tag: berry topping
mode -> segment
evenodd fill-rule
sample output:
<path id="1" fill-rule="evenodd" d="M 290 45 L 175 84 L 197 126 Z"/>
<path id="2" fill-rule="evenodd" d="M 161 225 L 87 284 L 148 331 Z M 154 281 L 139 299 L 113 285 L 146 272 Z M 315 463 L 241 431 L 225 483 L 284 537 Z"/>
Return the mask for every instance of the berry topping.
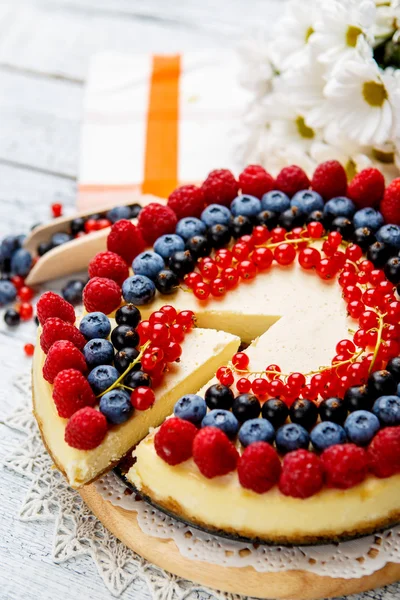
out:
<path id="1" fill-rule="evenodd" d="M 116 368 L 110 365 L 99 365 L 94 368 L 88 375 L 88 381 L 93 391 L 96 395 L 100 394 L 104 392 L 119 378 L 119 374 Z"/>
<path id="2" fill-rule="evenodd" d="M 319 193 L 325 200 L 329 200 L 335 197 L 345 195 L 347 190 L 347 178 L 346 173 L 342 165 L 337 160 L 330 160 L 318 165 L 314 172 L 311 182 L 312 189 Z"/>
<path id="3" fill-rule="evenodd" d="M 205 205 L 203 190 L 195 185 L 184 185 L 174 190 L 170 195 L 168 199 L 167 206 L 173 210 L 179 219 L 186 217 L 199 217 Z"/>
<path id="4" fill-rule="evenodd" d="M 370 461 L 370 467 L 375 476 L 381 478 L 385 478 L 400 473 L 400 427 L 388 427 L 379 431 L 371 443 L 367 451 Z"/>
<path id="5" fill-rule="evenodd" d="M 331 446 L 344 443 L 346 440 L 346 433 L 342 426 L 336 423 L 328 421 L 324 421 L 317 424 L 312 430 L 310 435 L 312 444 L 317 451 L 321 452 Z"/>
<path id="6" fill-rule="evenodd" d="M 174 415 L 179 418 L 189 421 L 196 425 L 200 425 L 207 412 L 207 407 L 205 401 L 201 396 L 193 394 L 187 394 L 181 397 L 176 403 L 174 407 Z"/>
<path id="7" fill-rule="evenodd" d="M 290 410 L 290 418 L 292 423 L 296 423 L 309 430 L 314 426 L 317 420 L 318 416 L 318 411 L 317 407 L 315 403 L 309 400 L 305 399 L 298 399 L 291 405 Z"/>
<path id="8" fill-rule="evenodd" d="M 291 197 L 298 191 L 308 189 L 310 186 L 310 182 L 305 172 L 300 167 L 293 165 L 282 168 L 276 179 L 276 188 Z"/>
<path id="9" fill-rule="evenodd" d="M 321 458 L 324 467 L 327 485 L 334 488 L 347 489 L 359 484 L 364 480 L 368 472 L 368 456 L 366 450 L 353 444 L 343 444 L 330 447 L 322 453 Z"/>
<path id="10" fill-rule="evenodd" d="M 205 427 L 199 431 L 194 439 L 193 446 L 193 455 L 194 461 L 200 471 L 205 477 L 210 478 L 224 475 L 234 470 L 236 467 L 239 456 L 233 444 L 228 438 L 224 432 L 217 428 L 213 427 Z M 189 424 L 193 427 L 195 425 Z"/>
<path id="11" fill-rule="evenodd" d="M 242 394 L 236 397 L 233 402 L 232 407 L 232 411 L 236 418 L 241 423 L 250 419 L 254 419 L 258 417 L 261 410 L 261 406 L 259 401 L 255 395 L 246 393 L 248 394 Z"/>
<path id="12" fill-rule="evenodd" d="M 258 198 L 262 198 L 263 195 L 274 188 L 274 179 L 261 165 L 248 165 L 239 176 L 239 185 L 243 194 L 249 194 Z"/>
<path id="13" fill-rule="evenodd" d="M 382 396 L 376 400 L 373 406 L 373 412 L 379 420 L 381 424 L 385 426 L 389 426 L 400 425 L 400 397 L 396 395 L 389 396 Z"/>
<path id="14" fill-rule="evenodd" d="M 284 495 L 299 498 L 308 498 L 320 491 L 323 485 L 324 479 L 323 469 L 320 458 L 315 454 L 304 449 L 300 449 L 287 454 L 283 460 L 282 471 L 279 481 L 279 489 Z"/>
<path id="15" fill-rule="evenodd" d="M 113 252 L 105 251 L 97 254 L 90 262 L 88 267 L 89 277 L 92 278 L 96 277 L 107 278 L 115 281 L 118 285 L 122 285 L 123 281 L 129 276 L 129 271 L 128 266 L 121 256 Z"/>
<path id="16" fill-rule="evenodd" d="M 93 406 L 96 402 L 96 398 L 88 381 L 80 371 L 71 368 L 60 371 L 55 378 L 52 394 L 59 416 L 63 418 L 69 418 L 78 410 L 86 406 Z"/>
<path id="17" fill-rule="evenodd" d="M 88 340 L 95 338 L 106 338 L 109 336 L 111 329 L 111 324 L 109 319 L 104 313 L 100 312 L 93 312 L 84 316 L 79 324 L 79 328 L 84 337 Z"/>
<path id="18" fill-rule="evenodd" d="M 69 340 L 80 350 L 82 350 L 86 343 L 86 339 L 82 334 L 75 326 L 68 323 L 57 317 L 47 318 L 44 323 L 42 332 L 40 338 L 40 344 L 43 351 L 47 354 L 47 353 L 54 342 L 58 340 Z"/>
<path id="19" fill-rule="evenodd" d="M 56 376 L 60 371 L 67 369 L 75 369 L 83 373 L 87 372 L 87 366 L 83 355 L 71 341 L 59 340 L 54 343 L 49 350 L 43 368 L 43 376 L 49 383 L 53 383 Z"/>
<path id="20" fill-rule="evenodd" d="M 256 418 L 245 421 L 241 427 L 239 433 L 239 442 L 245 447 L 256 442 L 263 441 L 261 442 L 273 443 L 275 436 L 275 430 L 272 424 L 267 420 L 263 418 Z"/>
<path id="21" fill-rule="evenodd" d="M 262 441 L 259 441 L 247 447 L 239 459 L 237 466 L 239 480 L 242 487 L 249 489 L 259 494 L 265 493 L 269 490 L 278 482 L 281 471 L 281 464 L 276 452 L 269 444 Z"/>
<path id="22" fill-rule="evenodd" d="M 114 358 L 114 350 L 113 346 L 111 342 L 102 338 L 94 338 L 86 343 L 83 349 L 83 354 L 85 358 L 87 364 L 90 369 L 100 365 L 111 364 Z"/>
<path id="23" fill-rule="evenodd" d="M 128 303 L 139 305 L 143 305 L 149 303 L 154 298 L 156 291 L 155 283 L 145 275 L 135 275 L 125 280 L 122 286 L 122 293 L 124 300 Z"/>
<path id="24" fill-rule="evenodd" d="M 176 252 L 181 251 L 185 249 L 185 243 L 184 239 L 180 236 L 176 234 L 166 234 L 159 237 L 155 242 L 153 247 L 155 252 L 158 254 L 166 261 Z"/>
<path id="25" fill-rule="evenodd" d="M 112 332 L 111 337 L 111 341 L 114 347 L 118 350 L 120 350 L 125 347 L 136 347 L 139 343 L 139 335 L 133 327 L 129 325 L 118 325 Z"/>
<path id="26" fill-rule="evenodd" d="M 213 385 L 206 390 L 205 395 L 205 401 L 207 405 L 210 409 L 221 409 L 230 410 L 232 407 L 234 399 L 234 395 L 230 387 L 218 383 Z"/>
<path id="27" fill-rule="evenodd" d="M 231 213 L 234 217 L 241 215 L 249 217 L 255 217 L 261 210 L 261 202 L 257 197 L 249 195 L 240 195 L 233 200 L 230 206 Z"/>
<path id="28" fill-rule="evenodd" d="M 138 224 L 144 240 L 149 244 L 153 244 L 161 235 L 174 233 L 178 221 L 175 212 L 170 207 L 154 202 L 143 208 L 138 217 Z"/>
<path id="29" fill-rule="evenodd" d="M 164 422 L 156 433 L 154 439 L 154 444 L 157 455 L 170 465 L 177 465 L 189 459 L 192 455 L 193 442 L 198 431 L 196 427 L 188 421 L 173 417 L 168 419 Z"/>
<path id="30" fill-rule="evenodd" d="M 384 195 L 385 187 L 385 181 L 381 172 L 375 168 L 366 168 L 359 173 L 353 178 L 348 187 L 348 197 L 353 200 L 358 209 L 369 207 L 374 207 L 378 206 Z"/>
<path id="31" fill-rule="evenodd" d="M 122 306 L 116 311 L 115 318 L 117 324 L 120 325 L 124 324 L 125 325 L 129 325 L 135 329 L 139 323 L 141 319 L 141 314 L 138 308 L 132 304 L 128 304 Z M 98 337 L 104 337 L 102 336 L 95 336 Z"/>
<path id="32" fill-rule="evenodd" d="M 271 398 L 264 403 L 262 407 L 262 417 L 270 422 L 275 428 L 279 428 L 280 426 L 284 424 L 288 416 L 289 410 L 286 404 L 282 400 L 275 398 Z"/>
<path id="33" fill-rule="evenodd" d="M 74 413 L 66 425 L 65 434 L 65 441 L 70 446 L 80 450 L 89 450 L 97 447 L 103 440 L 107 432 L 107 421 L 104 415 L 100 412 L 90 407 L 84 407 Z"/>
<path id="34" fill-rule="evenodd" d="M 131 402 L 135 409 L 142 411 L 149 409 L 153 405 L 155 401 L 155 396 L 154 392 L 150 387 L 146 386 L 138 386 L 132 391 L 131 398 Z"/>
<path id="35" fill-rule="evenodd" d="M 136 256 L 132 263 L 132 267 L 134 274 L 138 275 L 142 275 L 154 280 L 159 272 L 165 267 L 164 261 L 162 257 L 155 252 L 151 251 L 145 251 Z"/>
<path id="36" fill-rule="evenodd" d="M 214 409 L 207 413 L 203 419 L 201 425 L 203 427 L 215 427 L 222 430 L 229 438 L 234 438 L 237 434 L 239 429 L 239 425 L 238 421 L 234 415 L 230 411 L 221 409 Z"/>
<path id="37" fill-rule="evenodd" d="M 65 321 L 73 324 L 75 321 L 75 312 L 73 306 L 67 302 L 60 296 L 52 292 L 48 291 L 42 295 L 37 304 L 37 316 L 41 325 L 43 325 L 47 318 L 53 317 L 57 317 Z"/>
<path id="38" fill-rule="evenodd" d="M 134 224 L 127 220 L 123 219 L 113 225 L 107 239 L 107 249 L 121 256 L 127 264 L 131 263 L 134 257 L 144 250 L 145 244 L 140 231 Z"/>
<path id="39" fill-rule="evenodd" d="M 342 399 L 335 397 L 330 397 L 322 401 L 319 405 L 319 412 L 321 421 L 328 421 L 336 423 L 342 426 L 347 416 L 347 408 L 345 403 Z"/>
<path id="40" fill-rule="evenodd" d="M 233 199 L 238 195 L 239 185 L 230 171 L 226 169 L 219 169 L 211 171 L 202 185 L 205 203 L 207 205 L 214 203 L 229 206 Z"/>
<path id="41" fill-rule="evenodd" d="M 382 200 L 380 206 L 380 210 L 386 222 L 395 224 L 400 226 L 400 178 L 396 178 L 387 186 Z"/>
<path id="42" fill-rule="evenodd" d="M 86 311 L 93 312 L 97 311 L 107 314 L 111 313 L 118 308 L 121 302 L 121 289 L 117 283 L 111 279 L 99 277 L 94 278 L 89 280 L 84 289 L 83 294 L 83 300 Z"/>
<path id="43" fill-rule="evenodd" d="M 108 392 L 101 397 L 99 405 L 100 412 L 105 415 L 106 418 L 109 423 L 115 425 L 123 423 L 129 419 L 133 411 L 133 407 L 130 401 L 130 394 L 125 390 L 120 388 L 118 389 L 114 389 Z"/>
<path id="44" fill-rule="evenodd" d="M 396 394 L 397 388 L 397 384 L 395 379 L 389 371 L 385 370 L 379 370 L 381 371 L 376 371 L 369 376 L 367 384 L 367 391 L 370 397 L 374 400 L 380 396 L 385 395 L 391 395 Z"/>
<path id="45" fill-rule="evenodd" d="M 279 452 L 283 454 L 300 449 L 307 449 L 309 445 L 310 439 L 309 435 L 306 429 L 300 425 L 295 423 L 290 423 L 282 426 L 276 433 L 276 445 Z"/>

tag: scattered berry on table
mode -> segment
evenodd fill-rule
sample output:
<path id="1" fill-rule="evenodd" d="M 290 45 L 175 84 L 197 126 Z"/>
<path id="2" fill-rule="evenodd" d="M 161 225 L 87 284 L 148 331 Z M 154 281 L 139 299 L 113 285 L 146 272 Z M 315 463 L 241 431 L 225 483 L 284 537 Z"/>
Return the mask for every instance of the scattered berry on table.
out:
<path id="1" fill-rule="evenodd" d="M 279 428 L 276 434 L 276 445 L 279 452 L 285 454 L 294 450 L 303 449 L 307 449 L 309 445 L 310 439 L 309 435 L 306 429 L 300 425 L 295 423 L 288 423 Z"/>
<path id="2" fill-rule="evenodd" d="M 0 280 L 0 306 L 4 306 L 4 305 L 14 301 L 17 295 L 17 290 L 13 283 L 9 281 L 5 280 Z"/>
<path id="3" fill-rule="evenodd" d="M 379 420 L 383 426 L 389 426 L 400 425 L 400 398 L 396 395 L 392 395 L 388 396 L 382 396 L 378 398 L 375 402 L 373 406 L 373 412 Z"/>
<path id="4" fill-rule="evenodd" d="M 244 451 L 238 461 L 237 466 L 238 475 L 241 486 L 254 492 L 260 494 L 264 493 L 271 489 L 278 481 L 281 473 L 281 463 L 274 448 L 266 442 L 258 441 L 248 446 Z"/>
<path id="5" fill-rule="evenodd" d="M 371 207 L 367 207 L 359 210 L 354 214 L 353 219 L 353 224 L 356 229 L 362 227 L 367 227 L 374 233 L 384 224 L 384 220 L 382 214 L 378 211 Z"/>
<path id="6" fill-rule="evenodd" d="M 20 248 L 12 255 L 11 262 L 11 269 L 14 274 L 24 277 L 28 275 L 32 265 L 32 256 L 26 249 Z"/>
<path id="7" fill-rule="evenodd" d="M 177 224 L 175 233 L 186 241 L 195 235 L 203 235 L 206 231 L 206 225 L 203 221 L 198 218 L 194 217 L 186 217 L 179 220 Z"/>
<path id="8" fill-rule="evenodd" d="M 51 205 L 51 209 L 52 215 L 54 218 L 61 217 L 62 215 L 63 208 L 62 204 L 58 203 L 54 203 Z"/>
<path id="9" fill-rule="evenodd" d="M 329 487 L 341 489 L 347 489 L 359 484 L 365 479 L 368 473 L 368 456 L 366 450 L 354 444 L 348 443 L 334 446 L 327 449 L 322 453 L 321 458 L 325 473 L 326 482 Z"/>
<path id="10" fill-rule="evenodd" d="M 386 187 L 383 198 L 380 205 L 380 210 L 386 222 L 398 225 L 400 225 L 400 178 L 396 178 Z"/>
<path id="11" fill-rule="evenodd" d="M 255 395 L 247 393 L 248 394 L 241 394 L 235 398 L 234 398 L 232 406 L 232 411 L 235 416 L 240 423 L 242 423 L 247 420 L 257 418 L 259 415 L 261 410 L 261 406 L 259 401 Z"/>
<path id="12" fill-rule="evenodd" d="M 347 418 L 344 424 L 344 426 L 348 439 L 352 442 L 360 446 L 365 446 L 369 443 L 380 428 L 380 424 L 378 418 L 371 412 L 364 410 L 359 410 L 351 413 Z"/>
<path id="13" fill-rule="evenodd" d="M 57 294 L 49 291 L 41 295 L 36 307 L 37 314 L 40 324 L 43 325 L 46 319 L 52 317 L 58 317 L 65 321 L 73 324 L 75 321 L 75 312 L 73 306 Z M 0 283 L 0 290 L 1 288 L 1 281 Z"/>
<path id="14" fill-rule="evenodd" d="M 207 406 L 211 409 L 222 409 L 229 410 L 232 408 L 234 397 L 234 395 L 230 387 L 218 383 L 211 386 L 206 390 L 205 395 L 205 399 Z"/>
<path id="15" fill-rule="evenodd" d="M 165 267 L 164 261 L 162 257 L 155 252 L 151 251 L 144 251 L 134 258 L 132 265 L 132 268 L 135 275 L 142 275 L 154 280 L 159 272 Z"/>
<path id="16" fill-rule="evenodd" d="M 156 289 L 153 281 L 144 275 L 134 275 L 126 279 L 122 285 L 122 294 L 125 301 L 136 305 L 143 305 L 151 302 L 155 295 Z"/>
<path id="17" fill-rule="evenodd" d="M 129 269 L 127 264 L 121 256 L 113 252 L 107 251 L 96 254 L 89 263 L 88 270 L 89 276 L 90 278 L 99 277 L 111 279 L 121 286 L 123 282 L 129 275 Z"/>
<path id="18" fill-rule="evenodd" d="M 63 418 L 69 418 L 78 410 L 86 406 L 94 406 L 96 399 L 95 395 L 86 377 L 79 371 L 70 367 L 59 372 L 55 378 L 52 395 L 59 416 Z"/>
<path id="19" fill-rule="evenodd" d="M 106 214 L 106 218 L 113 224 L 118 221 L 122 219 L 130 219 L 131 217 L 131 210 L 129 206 L 116 206 L 108 211 Z"/>
<path id="20" fill-rule="evenodd" d="M 143 208 L 139 214 L 138 219 L 138 225 L 145 241 L 149 244 L 153 244 L 159 236 L 166 234 L 174 233 L 178 220 L 176 214 L 170 207 L 154 202 Z"/>
<path id="21" fill-rule="evenodd" d="M 74 344 L 79 350 L 82 350 L 86 343 L 86 339 L 79 330 L 73 325 L 64 321 L 57 317 L 50 317 L 44 322 L 42 332 L 40 338 L 40 344 L 43 351 L 47 354 L 54 342 L 60 340 L 68 340 Z"/>
<path id="22" fill-rule="evenodd" d="M 295 165 L 291 165 L 283 168 L 276 178 L 276 188 L 291 197 L 297 192 L 301 190 L 308 189 L 310 186 L 310 182 L 308 177 L 304 171 L 299 167 Z"/>
<path id="23" fill-rule="evenodd" d="M 232 215 L 228 207 L 222 205 L 216 204 L 211 204 L 202 211 L 201 215 L 201 219 L 207 227 L 211 227 L 216 224 L 229 225 L 232 219 Z"/>
<path id="24" fill-rule="evenodd" d="M 119 378 L 119 374 L 115 367 L 108 365 L 100 365 L 93 368 L 90 372 L 88 376 L 88 381 L 93 391 L 96 395 L 100 394 L 104 392 Z"/>
<path id="25" fill-rule="evenodd" d="M 110 279 L 102 277 L 94 277 L 87 283 L 83 291 L 83 302 L 86 310 L 90 312 L 102 312 L 106 314 L 110 314 L 120 306 L 121 302 L 121 289 L 117 283 Z"/>
<path id="26" fill-rule="evenodd" d="M 53 235 L 51 239 L 51 247 L 52 249 L 60 246 L 72 240 L 73 239 L 71 235 L 65 232 L 58 232 L 54 234 Z"/>
<path id="27" fill-rule="evenodd" d="M 315 169 L 311 182 L 312 189 L 317 192 L 326 200 L 328 200 L 334 197 L 345 195 L 347 190 L 347 176 L 344 168 L 337 160 L 331 160 L 320 164 Z"/>
<path id="28" fill-rule="evenodd" d="M 263 195 L 261 202 L 262 209 L 263 211 L 267 210 L 275 214 L 279 214 L 286 210 L 290 208 L 290 200 L 288 196 L 284 193 L 278 190 L 272 190 Z"/>
<path id="29" fill-rule="evenodd" d="M 304 449 L 298 449 L 286 455 L 282 464 L 282 472 L 279 481 L 279 489 L 284 495 L 299 498 L 308 498 L 319 492 L 323 485 L 324 481 L 324 476 L 323 467 L 320 458 L 315 454 Z"/>
<path id="30" fill-rule="evenodd" d="M 205 477 L 210 478 L 225 475 L 235 469 L 238 461 L 239 456 L 235 447 L 223 431 L 215 427 L 205 427 L 196 433 L 193 443 L 193 459 L 200 471 Z M 189 424 L 193 427 L 196 426 Z"/>
<path id="31" fill-rule="evenodd" d="M 238 437 L 241 444 L 245 447 L 249 446 L 249 445 L 260 441 L 272 444 L 275 438 L 275 430 L 273 425 L 269 421 L 264 418 L 256 418 L 245 421 L 240 428 Z"/>
<path id="32" fill-rule="evenodd" d="M 112 226 L 107 239 L 107 250 L 114 252 L 123 258 L 127 264 L 131 264 L 132 259 L 145 249 L 145 244 L 140 231 L 134 224 L 127 220 L 120 220 Z"/>
<path id="33" fill-rule="evenodd" d="M 388 224 L 382 226 L 376 233 L 376 237 L 378 241 L 394 248 L 399 251 L 400 247 L 400 225 Z"/>
<path id="34" fill-rule="evenodd" d="M 93 312 L 84 316 L 81 321 L 79 325 L 79 329 L 86 339 L 86 340 L 90 340 L 96 338 L 107 338 L 111 331 L 111 324 L 109 319 L 104 313 L 100 312 Z"/>
<path id="35" fill-rule="evenodd" d="M 76 369 L 83 373 L 87 373 L 87 367 L 85 359 L 83 355 L 72 342 L 64 340 L 59 340 L 52 345 L 47 355 L 43 368 L 43 373 L 44 379 L 50 383 L 53 383 L 56 376 L 62 370 L 71 368 Z"/>
<path id="36" fill-rule="evenodd" d="M 198 431 L 195 425 L 186 420 L 173 417 L 168 419 L 164 422 L 156 433 L 154 439 L 154 444 L 157 455 L 170 465 L 174 465 L 179 464 L 189 459 L 192 455 L 192 448 L 195 437 Z"/>
<path id="37" fill-rule="evenodd" d="M 168 199 L 167 206 L 173 210 L 179 219 L 192 216 L 199 217 L 205 205 L 204 193 L 202 189 L 194 185 L 184 185 L 174 190 L 170 195 Z"/>
<path id="38" fill-rule="evenodd" d="M 208 205 L 213 203 L 222 205 L 229 206 L 233 199 L 238 195 L 239 189 L 239 185 L 231 172 L 226 169 L 218 169 L 210 172 L 206 179 L 201 186 L 203 192 L 205 204 Z"/>
<path id="39" fill-rule="evenodd" d="M 106 418 L 108 422 L 115 425 L 123 423 L 129 419 L 133 411 L 133 407 L 130 401 L 130 395 L 126 390 L 120 389 L 115 389 L 108 392 L 101 397 L 99 404 L 99 410 Z"/>
<path id="40" fill-rule="evenodd" d="M 171 257 L 175 252 L 185 250 L 185 243 L 184 239 L 180 236 L 176 234 L 167 234 L 159 237 L 155 242 L 153 247 L 155 252 L 159 255 L 165 260 Z"/>
<path id="41" fill-rule="evenodd" d="M 68 281 L 66 285 L 62 288 L 61 292 L 64 299 L 71 304 L 75 306 L 82 302 L 82 298 L 83 290 L 86 284 L 86 281 L 77 279 L 78 280 L 72 280 Z"/>
<path id="42" fill-rule="evenodd" d="M 222 430 L 229 438 L 233 438 L 237 435 L 239 428 L 239 424 L 237 418 L 230 411 L 222 409 L 214 409 L 207 413 L 203 419 L 201 425 L 203 427 L 215 427 Z"/>
<path id="43" fill-rule="evenodd" d="M 24 345 L 24 351 L 26 355 L 30 357 L 33 356 L 35 348 L 33 344 L 29 343 L 28 343 Z"/>
<path id="44" fill-rule="evenodd" d="M 95 338 L 88 341 L 85 345 L 83 349 L 83 354 L 85 358 L 87 364 L 90 369 L 100 365 L 111 364 L 114 358 L 114 350 L 113 346 L 111 342 L 102 338 Z"/>
<path id="45" fill-rule="evenodd" d="M 230 206 L 230 210 L 233 216 L 237 216 L 242 215 L 249 217 L 255 217 L 261 210 L 261 204 L 260 200 L 256 197 L 251 195 L 240 195 L 232 201 Z"/>
<path id="46" fill-rule="evenodd" d="M 314 211 L 319 210 L 323 210 L 324 206 L 324 202 L 320 194 L 312 190 L 301 190 L 295 194 L 291 200 L 291 206 L 299 209 L 303 213 L 307 215 Z"/>
<path id="47" fill-rule="evenodd" d="M 115 316 L 116 323 L 119 325 L 129 325 L 135 329 L 139 323 L 141 319 L 141 314 L 138 308 L 132 304 L 127 304 L 122 306 L 116 311 Z M 98 337 L 105 337 L 103 336 L 95 336 Z"/>
<path id="48" fill-rule="evenodd" d="M 344 443 L 346 440 L 346 433 L 343 427 L 336 423 L 329 421 L 324 421 L 317 424 L 312 430 L 310 434 L 311 442 L 316 450 L 320 452 L 331 446 Z"/>
<path id="49" fill-rule="evenodd" d="M 20 321 L 20 316 L 18 312 L 16 310 L 12 309 L 8 309 L 4 314 L 4 320 L 7 325 L 7 326 L 12 327 L 19 325 Z"/>
<path id="50" fill-rule="evenodd" d="M 383 198 L 385 190 L 385 181 L 381 172 L 375 168 L 366 168 L 354 176 L 348 187 L 348 197 L 353 200 L 357 208 L 372 207 L 377 207 Z"/>
<path id="51" fill-rule="evenodd" d="M 174 415 L 179 418 L 189 421 L 196 425 L 200 425 L 207 412 L 207 406 L 204 399 L 200 396 L 195 394 L 186 394 L 179 399 L 175 404 L 174 409 Z"/>
<path id="52" fill-rule="evenodd" d="M 107 421 L 104 415 L 99 411 L 91 407 L 84 407 L 73 414 L 66 426 L 65 433 L 65 441 L 70 446 L 82 450 L 89 450 L 98 446 L 103 440 L 107 432 Z"/>
<path id="53" fill-rule="evenodd" d="M 385 478 L 400 473 L 400 427 L 386 427 L 378 432 L 372 441 L 367 450 L 370 463 L 370 468 L 376 477 Z"/>

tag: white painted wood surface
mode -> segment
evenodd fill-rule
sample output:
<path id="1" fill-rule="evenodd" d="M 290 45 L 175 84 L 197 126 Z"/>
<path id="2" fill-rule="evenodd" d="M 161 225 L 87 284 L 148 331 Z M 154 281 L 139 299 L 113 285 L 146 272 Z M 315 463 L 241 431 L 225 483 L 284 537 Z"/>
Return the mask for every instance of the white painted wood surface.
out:
<path id="1" fill-rule="evenodd" d="M 18 233 L 26 231 L 32 224 L 49 219 L 50 203 L 61 202 L 69 212 L 73 210 L 75 199 L 83 86 L 91 53 L 102 50 L 117 50 L 129 52 L 168 52 L 202 48 L 232 47 L 242 36 L 261 24 L 269 27 L 282 10 L 282 0 L 41 0 L 1 0 L 0 5 L 0 237 L 10 232 Z M 29 482 L 3 469 L 0 473 L 0 600 L 65 600 L 71 598 L 102 600 L 111 598 L 90 559 L 82 557 L 60 566 L 53 564 L 51 558 L 53 523 L 23 523 L 17 520 L 18 508 Z M 0 405 L 0 463 L 19 439 L 1 424 L 2 417 L 13 410 L 14 402 L 10 382 L 23 367 L 29 368 L 29 360 L 23 354 L 23 343 L 34 340 L 35 328 L 33 323 L 23 324 L 15 333 L 6 330 L 1 320 L 0 331 L 0 366 L 1 385 L 6 392 L 4 405 Z M 140 600 L 149 597 L 146 589 L 131 587 L 123 595 L 123 599 Z"/>

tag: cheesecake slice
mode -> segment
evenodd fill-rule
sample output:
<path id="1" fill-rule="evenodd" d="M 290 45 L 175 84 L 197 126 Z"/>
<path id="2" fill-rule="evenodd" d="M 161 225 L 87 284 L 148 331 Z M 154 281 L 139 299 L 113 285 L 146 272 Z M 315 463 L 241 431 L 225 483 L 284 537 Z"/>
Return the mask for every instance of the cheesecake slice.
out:
<path id="1" fill-rule="evenodd" d="M 182 360 L 178 363 L 174 363 L 156 391 L 156 403 L 147 411 L 135 411 L 131 418 L 123 424 L 110 428 L 101 444 L 94 449 L 83 451 L 71 447 L 64 441 L 64 436 L 67 419 L 59 418 L 52 396 L 52 386 L 43 378 L 42 369 L 45 359 L 45 355 L 37 342 L 33 364 L 33 407 L 43 440 L 57 468 L 64 473 L 72 487 L 77 488 L 92 481 L 118 463 L 120 459 L 142 439 L 146 436 L 150 428 L 159 426 L 172 409 L 177 399 L 183 395 L 201 387 L 216 371 L 218 367 L 228 361 L 239 345 L 240 339 L 226 332 L 194 328 L 185 338 L 182 344 Z M 113 319 L 112 327 L 116 326 Z"/>

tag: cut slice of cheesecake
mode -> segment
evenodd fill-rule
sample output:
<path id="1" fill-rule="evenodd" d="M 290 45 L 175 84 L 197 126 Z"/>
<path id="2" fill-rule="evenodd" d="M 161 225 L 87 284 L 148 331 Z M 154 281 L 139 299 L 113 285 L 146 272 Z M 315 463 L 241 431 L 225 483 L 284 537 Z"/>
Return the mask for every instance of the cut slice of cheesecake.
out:
<path id="1" fill-rule="evenodd" d="M 174 363 L 162 383 L 156 390 L 156 401 L 152 408 L 145 411 L 135 411 L 132 417 L 123 424 L 110 428 L 103 442 L 95 449 L 84 451 L 70 447 L 64 440 L 64 434 L 67 421 L 59 416 L 52 398 L 52 386 L 43 378 L 42 371 L 45 355 L 37 342 L 33 364 L 33 407 L 43 440 L 57 468 L 65 474 L 71 486 L 77 488 L 93 480 L 113 466 L 148 433 L 150 428 L 159 426 L 166 416 L 170 414 L 177 399 L 183 395 L 201 387 L 216 371 L 218 367 L 228 361 L 240 345 L 240 339 L 226 332 L 195 328 L 187 334 L 182 344 L 182 357 L 180 363 Z M 112 328 L 116 324 L 112 320 Z"/>

